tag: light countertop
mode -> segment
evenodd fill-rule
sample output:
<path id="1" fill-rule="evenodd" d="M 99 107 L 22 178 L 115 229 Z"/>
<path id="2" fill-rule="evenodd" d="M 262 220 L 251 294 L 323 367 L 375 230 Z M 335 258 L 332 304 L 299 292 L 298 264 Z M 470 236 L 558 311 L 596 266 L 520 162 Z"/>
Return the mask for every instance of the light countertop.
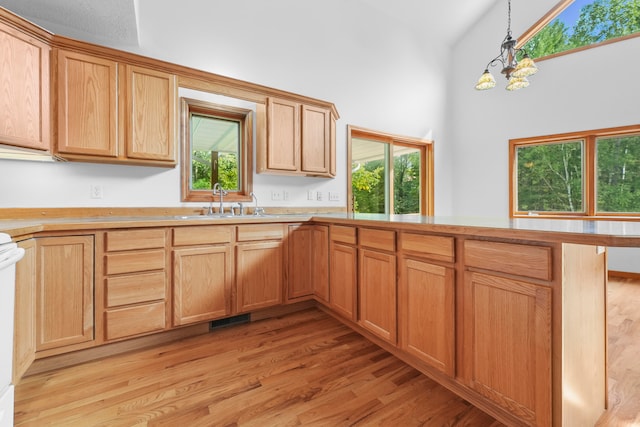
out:
<path id="1" fill-rule="evenodd" d="M 522 239 L 613 246 L 640 247 L 640 221 L 570 220 L 560 219 L 524 218 L 456 217 L 405 215 L 364 214 L 334 213 L 332 214 L 285 214 L 279 215 L 231 217 L 181 216 L 177 215 L 149 216 L 58 218 L 34 218 L 23 220 L 0 220 L 0 232 L 4 232 L 16 237 L 46 231 L 85 230 L 144 227 L 228 224 L 272 223 L 288 223 L 314 221 L 319 223 L 370 226 L 447 234 L 514 239 Z"/>

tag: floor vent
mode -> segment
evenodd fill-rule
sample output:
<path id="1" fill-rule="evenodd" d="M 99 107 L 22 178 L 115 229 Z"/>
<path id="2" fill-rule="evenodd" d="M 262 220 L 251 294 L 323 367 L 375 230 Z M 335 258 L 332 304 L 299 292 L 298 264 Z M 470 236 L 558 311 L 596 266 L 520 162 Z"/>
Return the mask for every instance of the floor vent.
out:
<path id="1" fill-rule="evenodd" d="M 209 331 L 220 328 L 234 325 L 244 323 L 248 323 L 250 320 L 250 314 L 243 314 L 227 318 L 211 321 L 210 324 Z"/>

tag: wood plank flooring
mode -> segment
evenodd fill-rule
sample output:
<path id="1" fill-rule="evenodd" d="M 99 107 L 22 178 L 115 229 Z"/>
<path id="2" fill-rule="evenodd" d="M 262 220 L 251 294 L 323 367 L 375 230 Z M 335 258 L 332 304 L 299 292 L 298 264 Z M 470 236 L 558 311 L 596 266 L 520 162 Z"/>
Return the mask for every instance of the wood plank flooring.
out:
<path id="1" fill-rule="evenodd" d="M 608 293 L 608 310 L 607 314 L 608 332 L 608 367 L 609 409 L 600 419 L 596 426 L 601 427 L 609 426 L 624 427 L 640 427 L 640 280 L 614 278 L 609 280 Z"/>
<path id="2" fill-rule="evenodd" d="M 311 309 L 282 317 L 220 329 L 211 333 L 160 346 L 110 357 L 105 359 L 27 377 L 16 388 L 15 426 L 22 426 L 297 426 L 502 426 L 498 422 L 319 310 Z M 640 427 L 640 309 L 640 285 L 627 280 L 611 281 L 609 289 L 609 348 L 611 408 L 597 426 Z"/>

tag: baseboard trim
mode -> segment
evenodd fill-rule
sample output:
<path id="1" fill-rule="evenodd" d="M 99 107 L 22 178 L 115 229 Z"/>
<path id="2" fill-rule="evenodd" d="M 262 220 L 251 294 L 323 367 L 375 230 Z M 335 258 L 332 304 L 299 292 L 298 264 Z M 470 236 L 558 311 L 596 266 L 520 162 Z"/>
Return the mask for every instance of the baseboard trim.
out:
<path id="1" fill-rule="evenodd" d="M 630 279 L 639 280 L 640 282 L 640 273 L 634 272 L 626 272 L 622 271 L 608 270 L 608 277 L 610 278 L 614 277 L 619 278 L 626 278 Z"/>
<path id="2" fill-rule="evenodd" d="M 168 331 L 126 340 L 53 356 L 46 357 L 41 359 L 36 359 L 26 372 L 24 377 L 36 374 L 50 371 L 96 360 L 135 350 L 151 347 L 156 345 L 178 340 L 198 335 L 204 334 L 209 332 L 209 323 L 203 323 Z"/>

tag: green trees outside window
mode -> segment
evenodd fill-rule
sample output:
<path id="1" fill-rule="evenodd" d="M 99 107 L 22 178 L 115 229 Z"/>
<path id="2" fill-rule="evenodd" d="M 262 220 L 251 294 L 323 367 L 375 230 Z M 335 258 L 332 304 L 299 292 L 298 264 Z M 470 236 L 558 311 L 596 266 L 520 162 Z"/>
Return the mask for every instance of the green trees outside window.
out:
<path id="1" fill-rule="evenodd" d="M 200 100 L 182 97 L 181 102 L 181 126 L 182 130 L 181 141 L 182 150 L 181 171 L 182 201 L 201 201 L 210 202 L 214 200 L 212 190 L 215 183 L 219 183 L 228 193 L 224 200 L 231 201 L 242 201 L 251 200 L 249 195 L 252 190 L 252 175 L 253 165 L 252 160 L 253 142 L 253 110 L 229 105 L 221 105 Z"/>
<path id="2" fill-rule="evenodd" d="M 402 214 L 431 214 L 433 209 L 432 203 L 433 183 L 429 169 L 432 165 L 431 152 L 431 144 L 427 141 L 385 134 L 372 131 L 356 130 L 350 127 L 351 161 L 351 193 L 354 213 Z"/>
<path id="3" fill-rule="evenodd" d="M 624 213 L 640 213 L 640 135 L 635 136 L 600 138 L 596 141 L 597 159 L 597 181 L 596 185 L 597 199 L 597 212 Z"/>
<path id="4" fill-rule="evenodd" d="M 584 212 L 583 199 L 583 145 L 582 141 L 522 146 L 517 148 L 517 189 L 518 211 L 535 212 Z"/>
<path id="5" fill-rule="evenodd" d="M 598 130 L 576 134 L 559 135 L 510 141 L 510 151 L 512 169 L 511 192 L 513 203 L 511 216 L 538 214 L 582 215 L 588 216 L 627 215 L 635 216 L 640 215 L 640 125 L 622 128 Z"/>
<path id="6" fill-rule="evenodd" d="M 538 58 L 631 35 L 636 34 L 640 35 L 640 0 L 576 0 L 547 25 L 539 31 L 522 46 L 532 58 Z"/>

